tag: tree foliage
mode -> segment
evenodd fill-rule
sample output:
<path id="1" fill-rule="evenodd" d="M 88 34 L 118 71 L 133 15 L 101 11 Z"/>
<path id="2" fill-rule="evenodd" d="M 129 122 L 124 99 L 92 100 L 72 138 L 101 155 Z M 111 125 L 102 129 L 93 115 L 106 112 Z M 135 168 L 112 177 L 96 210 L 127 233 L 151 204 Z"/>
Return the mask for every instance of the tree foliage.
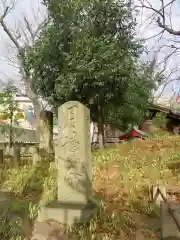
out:
<path id="1" fill-rule="evenodd" d="M 14 93 L 15 95 L 17 93 L 17 89 L 10 81 L 3 89 L 3 90 L 0 94 L 0 113 L 1 119 L 12 121 L 15 121 L 19 119 L 19 118 L 23 118 L 22 112 L 19 107 L 17 102 L 14 97 Z"/>
<path id="2" fill-rule="evenodd" d="M 40 95 L 44 97 L 55 106 L 59 105 L 70 100 L 77 100 L 87 105 L 91 111 L 91 118 L 96 121 L 106 121 L 121 124 L 125 122 L 137 122 L 143 115 L 143 111 L 147 105 L 151 90 L 154 86 L 154 82 L 147 70 L 147 65 L 140 64 L 139 57 L 143 50 L 142 42 L 136 39 L 135 34 L 135 29 L 136 23 L 133 17 L 132 9 L 122 1 L 108 0 L 95 0 L 89 1 L 81 0 L 77 1 L 69 0 L 64 1 L 60 0 L 46 0 L 45 3 L 48 9 L 49 17 L 49 23 L 41 34 L 35 45 L 26 54 L 24 63 L 27 73 L 31 72 L 34 87 Z"/>
<path id="3" fill-rule="evenodd" d="M 7 121 L 6 124 L 0 126 L 0 130 L 1 134 L 8 134 L 9 136 L 9 144 L 10 148 L 12 146 L 13 136 L 13 125 L 17 125 L 18 123 L 18 119 L 23 118 L 23 116 L 22 112 L 19 107 L 17 102 L 14 97 L 15 96 L 13 95 L 17 93 L 17 89 L 11 82 L 7 82 L 9 83 L 4 87 L 2 92 L 0 94 L 0 118 Z"/>

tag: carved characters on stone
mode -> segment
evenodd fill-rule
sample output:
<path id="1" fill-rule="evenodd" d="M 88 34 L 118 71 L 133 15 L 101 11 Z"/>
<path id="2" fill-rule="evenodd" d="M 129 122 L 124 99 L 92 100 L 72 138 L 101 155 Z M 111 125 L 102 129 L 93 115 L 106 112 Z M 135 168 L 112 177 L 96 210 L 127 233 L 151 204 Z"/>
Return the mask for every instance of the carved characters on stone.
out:
<path id="1" fill-rule="evenodd" d="M 64 113 L 64 116 L 60 116 L 64 118 L 63 121 L 63 125 L 59 125 L 58 133 L 59 137 L 58 146 L 60 147 L 64 147 L 68 142 L 68 124 L 67 113 Z"/>
<path id="2" fill-rule="evenodd" d="M 76 126 L 77 117 L 76 110 L 77 110 L 76 106 L 74 106 L 68 109 L 68 152 L 66 161 L 67 165 L 67 169 L 68 171 L 65 177 L 66 181 L 73 187 L 77 189 L 84 177 L 83 176 L 82 164 L 80 160 L 79 152 L 80 143 L 78 140 L 78 136 Z"/>

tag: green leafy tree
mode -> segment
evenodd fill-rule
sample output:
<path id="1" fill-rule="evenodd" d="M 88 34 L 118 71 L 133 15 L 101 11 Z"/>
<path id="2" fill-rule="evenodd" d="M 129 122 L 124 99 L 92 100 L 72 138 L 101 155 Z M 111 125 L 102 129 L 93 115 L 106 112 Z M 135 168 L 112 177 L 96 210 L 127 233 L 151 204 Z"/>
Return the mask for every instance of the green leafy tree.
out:
<path id="1" fill-rule="evenodd" d="M 49 17 L 49 24 L 42 32 L 34 47 L 28 51 L 24 60 L 24 65 L 27 73 L 31 72 L 34 86 L 37 92 L 45 98 L 56 107 L 58 105 L 70 100 L 77 100 L 88 106 L 91 111 L 91 118 L 98 122 L 99 136 L 103 146 L 103 125 L 104 121 L 115 121 L 115 116 L 118 112 L 119 121 L 124 121 L 128 112 L 129 119 L 137 109 L 142 112 L 148 99 L 150 91 L 153 87 L 151 79 L 142 74 L 142 65 L 140 68 L 139 57 L 143 50 L 141 42 L 135 39 L 135 29 L 136 23 L 133 17 L 132 9 L 122 1 L 108 0 L 96 0 L 88 1 L 82 0 L 78 1 L 66 0 L 68 1 L 47 0 L 45 3 L 48 9 Z"/>
<path id="2" fill-rule="evenodd" d="M 161 128 L 165 128 L 167 124 L 167 119 L 166 114 L 160 112 L 159 114 L 158 112 L 153 120 L 153 123 L 156 127 Z"/>
<path id="3" fill-rule="evenodd" d="M 19 107 L 17 102 L 14 97 L 14 95 L 17 91 L 17 89 L 10 81 L 3 89 L 3 90 L 0 94 L 0 109 L 1 107 L 0 114 L 0 118 L 7 121 L 7 124 L 3 125 L 0 126 L 1 134 L 6 133 L 8 133 L 9 137 L 9 146 L 11 149 L 13 142 L 13 125 L 16 124 L 17 126 L 18 122 L 18 119 L 23 117 L 22 113 Z"/>

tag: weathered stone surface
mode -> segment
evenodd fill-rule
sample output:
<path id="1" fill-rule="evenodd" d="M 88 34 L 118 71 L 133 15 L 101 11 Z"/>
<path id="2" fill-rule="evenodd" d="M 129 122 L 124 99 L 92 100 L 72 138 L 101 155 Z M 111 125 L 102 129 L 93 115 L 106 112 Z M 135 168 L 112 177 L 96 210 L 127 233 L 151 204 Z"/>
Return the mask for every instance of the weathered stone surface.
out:
<path id="1" fill-rule="evenodd" d="M 92 215 L 96 213 L 98 208 L 96 202 L 92 198 L 92 177 L 91 154 L 90 131 L 90 112 L 85 106 L 80 103 L 75 101 L 71 101 L 66 103 L 59 108 L 58 115 L 58 138 L 56 142 L 55 154 L 58 171 L 58 197 L 57 202 L 49 203 L 41 210 L 38 217 L 38 221 L 42 221 L 50 219 L 53 219 L 59 222 L 71 225 L 75 223 L 88 221 Z"/>
<path id="2" fill-rule="evenodd" d="M 157 185 L 158 186 L 153 185 L 155 186 L 152 186 L 152 199 L 159 207 L 161 203 L 162 202 L 164 201 L 161 195 L 158 190 L 159 188 L 160 190 L 165 198 L 166 198 L 166 188 L 165 186 L 161 186 Z"/>
<path id="3" fill-rule="evenodd" d="M 175 222 L 170 212 L 169 211 L 168 205 L 163 202 L 161 204 L 161 222 L 162 228 L 161 226 L 162 232 L 162 239 L 165 240 L 179 240 L 180 238 L 180 232 L 177 227 Z M 180 205 L 175 203 L 171 203 L 170 206 L 179 222 L 180 224 Z"/>
<path id="4" fill-rule="evenodd" d="M 59 134 L 57 144 L 56 153 L 56 157 L 58 169 L 58 200 L 65 202 L 74 202 L 86 204 L 88 201 L 88 196 L 91 195 L 92 168 L 91 163 L 91 155 L 90 132 L 90 114 L 89 110 L 85 106 L 78 102 L 72 102 L 74 101 L 63 104 L 59 109 L 58 116 L 58 127 L 59 125 L 58 134 Z"/>
<path id="5" fill-rule="evenodd" d="M 98 209 L 98 204 L 92 201 L 89 201 L 89 203 L 83 204 L 79 203 L 79 204 L 74 202 L 72 198 L 72 202 L 64 203 L 59 201 L 51 202 L 44 207 L 39 214 L 38 219 L 39 222 L 46 221 L 44 220 L 52 219 L 56 221 L 64 224 L 68 224 L 70 226 L 74 224 L 75 223 L 79 223 L 88 222 L 92 216 L 96 214 Z"/>
<path id="6" fill-rule="evenodd" d="M 35 228 L 33 232 L 33 236 L 32 236 L 31 240 L 78 240 L 78 239 L 75 235 L 65 234 L 60 231 L 60 227 L 59 224 L 54 221 L 46 221 L 44 222 L 37 222 Z"/>

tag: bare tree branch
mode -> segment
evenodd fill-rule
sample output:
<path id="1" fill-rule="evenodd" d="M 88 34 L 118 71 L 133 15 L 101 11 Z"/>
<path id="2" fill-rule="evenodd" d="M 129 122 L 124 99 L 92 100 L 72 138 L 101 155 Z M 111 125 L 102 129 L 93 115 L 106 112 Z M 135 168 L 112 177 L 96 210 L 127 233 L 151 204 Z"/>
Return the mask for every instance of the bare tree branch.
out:
<path id="1" fill-rule="evenodd" d="M 34 38 L 37 37 L 37 36 L 42 29 L 47 25 L 48 21 L 48 19 L 46 19 L 40 23 L 36 30 L 34 34 Z"/>
<path id="2" fill-rule="evenodd" d="M 166 87 L 171 83 L 175 81 L 180 80 L 178 79 L 174 78 L 176 79 L 172 79 L 168 81 L 162 86 L 160 87 L 163 87 L 159 95 L 158 96 L 157 98 L 156 96 L 156 101 L 158 101 L 162 96 Z"/>
<path id="3" fill-rule="evenodd" d="M 161 40 L 163 34 L 165 30 L 164 29 L 158 33 L 153 35 L 153 36 L 146 38 L 144 38 L 145 41 L 149 41 L 148 40 L 158 37 L 159 35 Z"/>
<path id="4" fill-rule="evenodd" d="M 175 30 L 167 25 L 163 24 L 160 19 L 160 17 L 158 17 L 157 22 L 159 27 L 165 30 L 169 33 L 173 35 L 180 36 L 180 30 Z"/>
<path id="5" fill-rule="evenodd" d="M 27 18 L 25 17 L 24 16 L 24 21 L 28 31 L 29 31 L 31 38 L 34 39 L 34 34 L 31 26 Z"/>
<path id="6" fill-rule="evenodd" d="M 41 108 L 40 110 L 40 105 L 39 101 L 38 96 L 34 90 L 32 86 L 32 80 L 30 76 L 30 74 L 27 74 L 24 69 L 24 65 L 23 61 L 27 48 L 30 47 L 28 42 L 24 44 L 21 43 L 22 39 L 19 38 L 21 37 L 16 37 L 12 30 L 10 30 L 10 29 L 5 21 L 5 19 L 7 16 L 7 15 L 14 5 L 10 6 L 12 7 L 6 6 L 0 18 L 0 24 L 7 35 L 16 48 L 17 52 L 17 56 L 19 67 L 19 72 L 21 76 L 25 86 L 27 95 L 32 101 L 34 106 L 37 113 L 37 115 L 39 115 Z M 44 25 L 45 21 L 44 21 L 36 28 L 34 32 L 31 26 L 31 25 L 27 19 L 28 18 L 24 18 L 24 23 L 28 32 L 29 32 L 31 38 L 32 44 L 34 41 L 36 36 L 41 29 Z M 26 32 L 22 30 L 24 36 L 28 37 L 27 36 L 25 33 Z M 4 2 L 4 6 L 6 3 L 7 2 Z M 21 35 L 20 33 L 19 31 L 19 35 Z"/>
<path id="7" fill-rule="evenodd" d="M 159 27 L 163 29 L 169 33 L 173 35 L 179 36 L 180 34 L 180 30 L 176 30 L 166 24 L 165 13 L 165 9 L 170 6 L 171 9 L 172 5 L 175 1 L 176 0 L 172 0 L 165 5 L 164 2 L 164 0 L 160 0 L 161 2 L 161 8 L 159 9 L 154 8 L 147 0 L 145 0 L 146 4 L 145 5 L 143 0 L 139 0 L 139 1 L 141 4 L 142 5 L 137 5 L 138 8 L 145 8 L 150 10 L 154 12 L 155 14 L 156 12 L 156 16 L 158 16 L 156 21 Z M 171 24 L 171 19 L 170 22 Z"/>
<path id="8" fill-rule="evenodd" d="M 7 6 L 4 12 L 0 18 L 0 23 L 4 31 L 8 36 L 12 42 L 13 42 L 16 47 L 18 51 L 19 55 L 23 55 L 24 53 L 25 52 L 21 50 L 23 50 L 20 45 L 18 41 L 13 35 L 11 31 L 9 29 L 4 20 L 7 15 L 7 12 L 8 14 L 10 8 L 8 7 Z"/>
<path id="9" fill-rule="evenodd" d="M 156 14 L 161 15 L 162 19 L 163 18 L 163 14 L 161 13 L 161 9 L 159 10 L 155 9 L 148 1 L 145 2 L 149 5 L 148 6 L 144 4 L 144 1 L 140 0 L 139 1 L 141 5 L 136 5 L 136 7 L 141 8 L 145 8 L 151 10 L 156 13 Z"/>
<path id="10" fill-rule="evenodd" d="M 38 25 L 34 31 L 33 30 L 33 29 L 30 23 L 26 17 L 24 17 L 24 21 L 27 29 L 30 35 L 32 43 L 33 42 L 34 42 L 39 33 L 48 22 L 47 19 L 45 19 L 39 24 Z"/>
<path id="11" fill-rule="evenodd" d="M 179 56 L 180 42 L 178 38 L 180 35 L 180 30 L 176 30 L 172 23 L 173 12 L 172 8 L 174 7 L 175 0 L 159 0 L 153 3 L 159 4 L 157 6 L 152 4 L 150 0 L 137 0 L 140 4 L 136 7 L 141 8 L 142 12 L 147 8 L 145 19 L 149 22 L 149 26 L 153 26 L 152 25 L 154 21 L 156 25 L 162 31 L 157 33 L 157 29 L 154 30 L 156 33 L 145 39 L 148 40 L 154 39 L 155 43 L 153 46 L 151 51 L 154 51 L 155 46 L 157 43 L 157 39 L 160 35 L 159 44 L 163 44 L 163 48 L 159 49 L 160 54 L 160 59 L 162 59 L 158 63 L 157 67 L 161 69 L 158 74 L 163 74 L 165 78 L 164 86 L 161 86 L 162 90 L 158 96 L 159 99 L 162 95 L 166 87 L 173 82 L 180 80 L 179 76 L 180 74 L 180 68 L 179 70 L 180 65 L 176 59 L 173 62 L 174 57 Z M 171 68 L 175 65 L 178 65 L 173 69 Z M 145 26 L 145 30 L 146 30 L 148 26 Z M 164 33 L 170 33 L 167 35 Z M 177 40 L 176 38 L 177 35 Z"/>

